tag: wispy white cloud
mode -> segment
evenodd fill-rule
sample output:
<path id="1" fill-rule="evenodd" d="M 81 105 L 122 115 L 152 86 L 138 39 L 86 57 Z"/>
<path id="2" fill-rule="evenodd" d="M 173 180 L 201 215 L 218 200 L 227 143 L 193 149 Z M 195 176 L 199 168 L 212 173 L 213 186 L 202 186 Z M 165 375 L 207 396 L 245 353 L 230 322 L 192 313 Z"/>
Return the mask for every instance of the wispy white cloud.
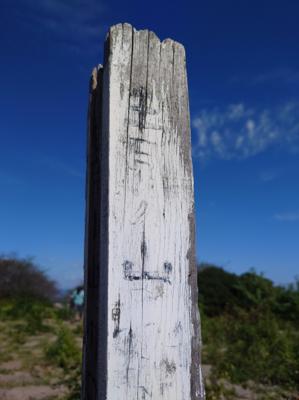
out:
<path id="1" fill-rule="evenodd" d="M 260 173 L 259 175 L 259 179 L 263 182 L 270 182 L 275 180 L 281 177 L 282 176 L 284 171 L 281 169 L 268 169 L 270 170 L 265 170 Z"/>
<path id="2" fill-rule="evenodd" d="M 194 149 L 194 156 L 203 159 L 214 158 L 227 159 L 231 159 L 235 158 L 242 159 L 248 158 L 263 152 L 270 148 L 279 146 L 290 151 L 295 152 L 299 151 L 299 102 L 289 102 L 277 107 L 260 109 L 248 107 L 243 103 L 235 104 L 231 104 L 224 108 L 215 107 L 208 109 L 202 109 L 193 120 L 193 126 L 196 133 L 196 141 Z"/>
<path id="3" fill-rule="evenodd" d="M 106 30 L 106 26 L 103 22 L 103 15 L 105 6 L 102 0 L 20 0 L 23 8 L 21 21 L 34 30 L 48 35 L 50 39 L 63 45 L 73 51 L 87 50 L 88 47 L 101 42 L 103 34 Z"/>
<path id="4" fill-rule="evenodd" d="M 278 68 L 268 71 L 263 72 L 254 76 L 236 76 L 230 79 L 230 84 L 244 84 L 253 86 L 258 85 L 267 85 L 269 84 L 277 86 L 278 85 L 299 85 L 299 69 L 292 68 L 286 67 Z"/>
<path id="5" fill-rule="evenodd" d="M 293 212 L 289 213 L 285 213 L 275 214 L 273 218 L 274 219 L 278 221 L 287 222 L 294 222 L 299 221 L 299 212 Z"/>

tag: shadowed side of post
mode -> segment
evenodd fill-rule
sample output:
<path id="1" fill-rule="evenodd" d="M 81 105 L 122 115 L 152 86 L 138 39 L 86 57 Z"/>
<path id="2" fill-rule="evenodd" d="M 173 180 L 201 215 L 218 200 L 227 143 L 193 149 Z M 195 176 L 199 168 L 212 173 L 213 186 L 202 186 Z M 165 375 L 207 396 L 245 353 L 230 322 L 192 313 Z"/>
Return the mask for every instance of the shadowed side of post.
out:
<path id="1" fill-rule="evenodd" d="M 105 247 L 102 243 L 101 237 L 105 237 L 103 230 L 106 225 L 103 220 L 103 214 L 107 205 L 104 191 L 107 179 L 102 176 L 107 167 L 101 154 L 104 148 L 103 146 L 104 138 L 102 126 L 103 98 L 103 68 L 101 65 L 93 70 L 90 83 L 88 118 L 87 163 L 86 186 L 85 259 L 84 263 L 85 275 L 85 304 L 83 350 L 82 399 L 99 399 L 98 392 L 103 393 L 101 398 L 105 398 L 106 388 L 106 345 L 107 339 L 105 311 L 107 307 L 107 273 L 105 269 L 108 263 L 104 261 Z M 100 377 L 98 373 L 100 365 L 102 372 Z"/>

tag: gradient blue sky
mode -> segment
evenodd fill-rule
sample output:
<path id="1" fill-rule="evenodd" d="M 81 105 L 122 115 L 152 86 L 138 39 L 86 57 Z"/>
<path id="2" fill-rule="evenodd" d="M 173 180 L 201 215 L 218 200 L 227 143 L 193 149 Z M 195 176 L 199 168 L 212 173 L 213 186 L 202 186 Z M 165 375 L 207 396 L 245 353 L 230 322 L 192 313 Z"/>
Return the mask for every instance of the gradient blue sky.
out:
<path id="1" fill-rule="evenodd" d="M 102 45 L 108 26 L 120 22 L 129 22 L 138 29 L 148 28 L 156 32 L 161 39 L 170 37 L 185 44 L 187 54 L 191 115 L 197 225 L 197 256 L 199 260 L 220 264 L 231 271 L 241 273 L 253 267 L 278 283 L 292 282 L 299 271 L 299 1 L 257 0 L 164 1 L 46 0 L 0 0 L 0 46 L 1 52 L 0 77 L 0 253 L 16 252 L 20 257 L 31 256 L 63 287 L 74 285 L 82 279 L 83 271 L 84 203 L 87 97 L 89 76 L 92 68 L 102 61 Z"/>

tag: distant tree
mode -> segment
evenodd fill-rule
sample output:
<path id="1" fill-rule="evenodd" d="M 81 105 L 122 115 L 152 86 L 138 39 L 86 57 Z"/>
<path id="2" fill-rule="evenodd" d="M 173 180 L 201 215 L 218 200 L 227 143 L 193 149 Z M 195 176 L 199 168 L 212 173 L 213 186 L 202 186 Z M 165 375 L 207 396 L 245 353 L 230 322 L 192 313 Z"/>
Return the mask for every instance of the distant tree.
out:
<path id="1" fill-rule="evenodd" d="M 218 316 L 224 313 L 230 313 L 241 309 L 247 312 L 255 310 L 261 313 L 270 312 L 283 319 L 291 321 L 297 321 L 298 325 L 299 315 L 299 287 L 298 282 L 287 287 L 275 286 L 273 282 L 257 272 L 253 269 L 241 275 L 237 275 L 226 271 L 222 268 L 212 264 L 205 263 L 198 266 L 198 275 L 199 301 L 202 311 L 208 316 Z"/>
<path id="2" fill-rule="evenodd" d="M 209 316 L 214 316 L 222 314 L 225 311 L 231 311 L 238 303 L 239 294 L 238 285 L 238 276 L 232 273 L 226 271 L 222 268 L 212 264 L 202 263 L 198 267 L 198 276 L 199 300 L 204 311 Z"/>
<path id="3" fill-rule="evenodd" d="M 277 288 L 277 298 L 273 308 L 274 312 L 281 318 L 283 319 L 292 321 L 297 324 L 299 329 L 299 293 L 298 282 L 296 282 L 296 287 L 295 285 L 291 286 L 291 284 L 288 288 L 280 287 Z M 298 355 L 299 357 L 299 352 Z"/>
<path id="4" fill-rule="evenodd" d="M 27 297 L 40 299 L 43 300 L 54 300 L 58 293 L 57 287 L 55 282 L 47 277 L 46 273 L 39 268 L 31 259 L 19 259 L 15 257 L 10 257 L 0 256 L 0 299 L 7 298 Z"/>
<path id="5" fill-rule="evenodd" d="M 265 308 L 273 308 L 277 298 L 278 288 L 274 286 L 273 282 L 262 275 L 257 273 L 253 268 L 250 271 L 243 274 L 239 277 L 238 287 L 240 295 L 239 300 L 239 305 L 243 308 L 249 309 L 258 307 Z"/>

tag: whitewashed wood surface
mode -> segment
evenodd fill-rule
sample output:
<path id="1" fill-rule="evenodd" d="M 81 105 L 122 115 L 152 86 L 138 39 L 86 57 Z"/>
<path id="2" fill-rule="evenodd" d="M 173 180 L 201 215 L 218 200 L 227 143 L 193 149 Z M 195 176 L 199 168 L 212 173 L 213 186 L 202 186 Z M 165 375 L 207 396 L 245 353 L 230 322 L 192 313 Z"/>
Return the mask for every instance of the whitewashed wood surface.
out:
<path id="1" fill-rule="evenodd" d="M 98 343 L 106 348 L 97 357 L 106 357 L 103 367 L 96 372 L 102 382 L 105 373 L 105 382 L 98 391 L 98 398 L 112 400 L 198 400 L 204 398 L 199 359 L 200 336 L 197 303 L 196 273 L 194 261 L 194 201 L 187 83 L 184 47 L 178 43 L 168 39 L 161 42 L 154 33 L 147 30 L 137 31 L 128 24 L 121 24 L 111 27 L 107 40 L 106 59 L 103 72 L 103 98 L 101 134 L 104 139 L 101 154 L 107 155 L 108 209 L 101 212 L 107 219 L 107 252 L 100 262 L 103 277 L 101 285 L 107 284 L 106 298 L 99 306 L 107 308 L 106 344 Z M 93 243 L 102 247 L 106 244 Z"/>

